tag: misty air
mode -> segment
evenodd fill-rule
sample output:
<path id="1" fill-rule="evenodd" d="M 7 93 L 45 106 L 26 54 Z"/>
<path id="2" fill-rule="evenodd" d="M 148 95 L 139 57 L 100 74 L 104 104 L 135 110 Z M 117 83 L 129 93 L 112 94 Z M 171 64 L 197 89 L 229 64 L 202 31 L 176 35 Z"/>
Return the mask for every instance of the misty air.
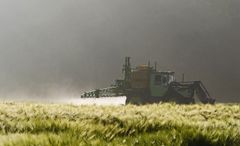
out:
<path id="1" fill-rule="evenodd" d="M 0 114 L 0 145 L 16 146 L 39 145 L 49 146 L 62 145 L 192 145 L 240 145 L 240 68 L 239 64 L 240 60 L 240 0 L 147 0 L 67 0 L 48 0 L 20 0 L 16 1 L 0 0 Z"/>

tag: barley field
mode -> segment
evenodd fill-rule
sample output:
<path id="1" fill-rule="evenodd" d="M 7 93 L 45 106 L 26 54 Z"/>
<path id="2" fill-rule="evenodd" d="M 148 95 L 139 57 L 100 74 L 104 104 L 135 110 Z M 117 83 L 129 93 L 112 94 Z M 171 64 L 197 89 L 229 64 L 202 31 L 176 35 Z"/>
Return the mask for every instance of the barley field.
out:
<path id="1" fill-rule="evenodd" d="M 117 146 L 132 145 L 180 146 L 197 145 L 236 146 L 240 146 L 240 104 L 195 105 L 177 105 L 173 103 L 169 103 L 138 106 L 133 105 L 111 106 L 82 105 L 60 104 L 46 104 L 26 103 L 2 102 L 0 105 L 0 145 L 7 146 L 68 146 L 91 145 L 115 145 Z"/>

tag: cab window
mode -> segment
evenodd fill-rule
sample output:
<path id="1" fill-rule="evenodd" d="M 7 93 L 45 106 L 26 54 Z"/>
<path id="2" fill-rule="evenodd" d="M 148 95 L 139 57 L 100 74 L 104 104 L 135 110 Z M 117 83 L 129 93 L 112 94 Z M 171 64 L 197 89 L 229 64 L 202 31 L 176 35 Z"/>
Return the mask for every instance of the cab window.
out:
<path id="1" fill-rule="evenodd" d="M 161 85 L 161 75 L 156 75 L 155 78 L 155 85 Z"/>

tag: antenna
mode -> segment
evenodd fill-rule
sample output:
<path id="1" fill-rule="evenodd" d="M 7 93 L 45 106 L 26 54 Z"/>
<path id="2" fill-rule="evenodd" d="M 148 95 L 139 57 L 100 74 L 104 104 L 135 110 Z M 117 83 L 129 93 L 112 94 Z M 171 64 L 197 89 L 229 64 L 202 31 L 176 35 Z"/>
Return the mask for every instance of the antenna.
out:
<path id="1" fill-rule="evenodd" d="M 157 62 L 155 60 L 154 65 L 154 70 L 157 71 Z"/>
<path id="2" fill-rule="evenodd" d="M 183 72 L 182 77 L 182 82 L 184 82 L 185 78 L 185 74 Z"/>
<path id="3" fill-rule="evenodd" d="M 124 78 L 125 86 L 129 86 L 129 82 L 131 77 L 131 68 L 130 57 L 125 57 L 125 64 L 122 66 L 124 67 L 123 70 L 124 74 Z"/>

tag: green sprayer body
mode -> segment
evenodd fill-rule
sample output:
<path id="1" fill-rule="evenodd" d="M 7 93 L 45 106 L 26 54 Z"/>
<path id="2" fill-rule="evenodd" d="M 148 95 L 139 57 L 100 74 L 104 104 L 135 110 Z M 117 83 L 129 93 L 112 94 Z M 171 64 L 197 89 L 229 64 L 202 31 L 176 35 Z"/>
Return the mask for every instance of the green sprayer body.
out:
<path id="1" fill-rule="evenodd" d="M 189 104 L 198 102 L 214 104 L 215 99 L 211 97 L 201 81 L 185 81 L 177 82 L 175 78 L 175 73 L 171 71 L 157 71 L 156 65 L 153 67 L 150 66 L 150 62 L 148 65 L 140 65 L 135 68 L 131 68 L 130 57 L 125 57 L 125 63 L 123 67 L 124 78 L 120 80 L 115 80 L 115 83 L 109 87 L 100 89 L 92 90 L 94 91 L 85 92 L 80 96 L 83 98 L 92 98 L 111 97 L 126 96 L 126 103 L 137 104 L 145 104 L 163 102 L 175 102 L 181 104 Z"/>

